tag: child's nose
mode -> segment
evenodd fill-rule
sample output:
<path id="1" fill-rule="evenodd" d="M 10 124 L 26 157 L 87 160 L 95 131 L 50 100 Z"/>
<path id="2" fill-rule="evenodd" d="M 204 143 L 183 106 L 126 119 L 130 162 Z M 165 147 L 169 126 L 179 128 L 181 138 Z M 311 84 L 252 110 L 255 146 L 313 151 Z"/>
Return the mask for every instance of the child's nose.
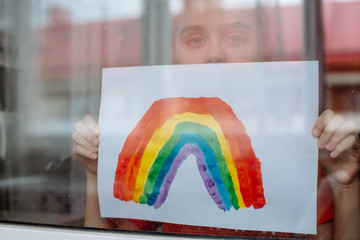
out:
<path id="1" fill-rule="evenodd" d="M 219 40 L 215 39 L 212 39 L 209 44 L 206 59 L 205 58 L 206 63 L 222 63 L 226 62 L 226 57 Z"/>

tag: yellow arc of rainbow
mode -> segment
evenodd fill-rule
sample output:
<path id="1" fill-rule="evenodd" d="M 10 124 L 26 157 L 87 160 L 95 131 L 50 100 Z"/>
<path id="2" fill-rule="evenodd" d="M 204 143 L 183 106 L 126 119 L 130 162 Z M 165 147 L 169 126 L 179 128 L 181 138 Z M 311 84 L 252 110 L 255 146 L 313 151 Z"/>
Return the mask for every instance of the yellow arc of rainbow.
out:
<path id="1" fill-rule="evenodd" d="M 237 172 L 233 161 L 228 142 L 225 137 L 218 122 L 209 114 L 199 114 L 188 112 L 181 114 L 177 114 L 170 118 L 158 129 L 154 133 L 144 151 L 134 191 L 133 200 L 134 202 L 138 203 L 141 195 L 144 190 L 145 183 L 150 169 L 156 158 L 158 153 L 166 142 L 169 140 L 177 124 L 181 122 L 188 121 L 199 123 L 213 129 L 216 134 L 232 180 L 234 185 L 235 192 L 238 200 L 239 206 L 242 210 L 245 206 L 240 189 Z"/>

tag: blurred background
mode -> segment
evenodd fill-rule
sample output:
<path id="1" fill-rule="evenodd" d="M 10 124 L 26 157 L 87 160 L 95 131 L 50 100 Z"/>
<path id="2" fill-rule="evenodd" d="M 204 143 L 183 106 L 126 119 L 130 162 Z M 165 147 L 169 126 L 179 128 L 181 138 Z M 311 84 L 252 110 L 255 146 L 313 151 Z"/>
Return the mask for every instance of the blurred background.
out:
<path id="1" fill-rule="evenodd" d="M 71 157 L 72 135 L 75 123 L 88 113 L 98 117 L 102 68 L 149 65 L 171 64 L 171 21 L 189 0 L 130 0 L 0 0 L 0 221 L 23 222 L 69 226 L 82 226 L 85 206 L 85 172 Z M 259 45 L 258 61 L 283 61 L 318 60 L 320 64 L 320 109 L 331 108 L 352 120 L 360 127 L 360 29 L 357 25 L 360 21 L 360 0 L 315 0 L 224 0 L 229 8 L 233 10 L 248 8 L 260 9 L 257 20 L 258 28 L 270 35 L 263 47 Z M 270 53 L 265 46 L 271 46 Z M 267 22 L 264 30 L 264 18 Z"/>

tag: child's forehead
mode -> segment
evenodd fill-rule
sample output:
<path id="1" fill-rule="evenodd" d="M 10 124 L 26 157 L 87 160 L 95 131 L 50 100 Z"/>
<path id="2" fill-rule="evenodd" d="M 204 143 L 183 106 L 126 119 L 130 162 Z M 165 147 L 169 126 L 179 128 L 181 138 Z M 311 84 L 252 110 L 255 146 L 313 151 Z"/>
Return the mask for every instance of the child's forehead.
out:
<path id="1" fill-rule="evenodd" d="M 215 28 L 230 27 L 228 26 L 241 28 L 245 27 L 252 28 L 256 22 L 256 15 L 254 9 L 242 9 L 234 10 L 224 9 L 220 7 L 216 9 L 211 8 L 207 9 L 188 8 L 183 11 L 178 18 L 177 29 L 179 32 L 192 26 L 209 27 Z"/>

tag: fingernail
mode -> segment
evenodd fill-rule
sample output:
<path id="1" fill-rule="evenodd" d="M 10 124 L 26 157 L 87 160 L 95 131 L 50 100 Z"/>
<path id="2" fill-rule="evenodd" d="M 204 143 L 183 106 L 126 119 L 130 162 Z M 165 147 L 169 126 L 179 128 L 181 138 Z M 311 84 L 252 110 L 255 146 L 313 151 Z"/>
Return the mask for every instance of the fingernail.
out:
<path id="1" fill-rule="evenodd" d="M 323 141 L 319 140 L 318 143 L 318 147 L 321 149 L 325 147 L 325 143 Z"/>
<path id="2" fill-rule="evenodd" d="M 95 129 L 94 132 L 96 135 L 97 136 L 99 136 L 100 132 L 100 129 Z"/>
<path id="3" fill-rule="evenodd" d="M 333 144 L 329 142 L 326 146 L 326 149 L 330 151 L 333 150 Z"/>
<path id="4" fill-rule="evenodd" d="M 99 144 L 99 140 L 98 139 L 94 139 L 92 142 L 93 147 L 94 146 L 98 146 Z"/>
<path id="5" fill-rule="evenodd" d="M 315 137 L 319 137 L 320 133 L 319 129 L 315 128 L 313 132 L 313 134 Z"/>
<path id="6" fill-rule="evenodd" d="M 330 157 L 332 158 L 336 158 L 337 157 L 337 153 L 334 151 L 330 153 Z"/>

